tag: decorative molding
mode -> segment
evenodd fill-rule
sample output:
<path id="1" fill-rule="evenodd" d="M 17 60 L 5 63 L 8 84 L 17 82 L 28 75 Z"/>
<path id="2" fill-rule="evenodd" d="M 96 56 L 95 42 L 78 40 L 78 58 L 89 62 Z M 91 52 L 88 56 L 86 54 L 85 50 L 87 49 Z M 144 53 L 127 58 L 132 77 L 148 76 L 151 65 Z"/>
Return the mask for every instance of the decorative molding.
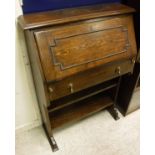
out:
<path id="1" fill-rule="evenodd" d="M 65 70 L 75 67 L 85 64 L 91 63 L 92 62 L 99 61 L 112 56 L 121 54 L 125 52 L 127 52 L 127 51 L 130 46 L 128 38 L 128 29 L 124 26 L 120 26 L 118 27 L 113 27 L 106 29 L 104 29 L 96 31 L 84 33 L 76 35 L 73 35 L 61 38 L 55 39 L 53 40 L 54 44 L 52 45 L 50 45 L 50 46 L 52 57 L 53 64 L 56 66 L 59 66 L 61 71 Z M 80 63 L 67 66 L 65 66 L 60 62 L 57 61 L 54 50 L 54 47 L 57 46 L 57 41 L 73 37 L 78 37 L 76 36 L 84 35 L 88 34 L 95 33 L 108 30 L 112 30 L 110 29 L 121 29 L 123 33 L 124 31 L 126 34 L 126 42 L 125 46 L 123 50 L 119 52 L 113 52 L 113 54 L 110 54 L 103 57 L 91 60 L 90 60 Z"/>

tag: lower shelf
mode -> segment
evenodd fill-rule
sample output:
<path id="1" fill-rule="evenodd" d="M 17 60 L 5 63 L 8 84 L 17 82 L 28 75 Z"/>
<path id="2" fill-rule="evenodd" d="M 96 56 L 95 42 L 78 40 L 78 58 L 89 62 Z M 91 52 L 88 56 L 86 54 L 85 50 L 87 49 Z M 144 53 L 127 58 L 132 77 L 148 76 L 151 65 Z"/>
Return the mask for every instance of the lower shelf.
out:
<path id="1" fill-rule="evenodd" d="M 92 114 L 110 106 L 113 105 L 113 102 L 111 98 L 106 96 L 103 96 L 103 94 L 98 94 L 82 101 L 78 102 L 66 107 L 53 112 L 49 113 L 51 120 L 51 125 L 52 129 L 57 128 L 68 123 L 70 123 L 81 119 Z"/>

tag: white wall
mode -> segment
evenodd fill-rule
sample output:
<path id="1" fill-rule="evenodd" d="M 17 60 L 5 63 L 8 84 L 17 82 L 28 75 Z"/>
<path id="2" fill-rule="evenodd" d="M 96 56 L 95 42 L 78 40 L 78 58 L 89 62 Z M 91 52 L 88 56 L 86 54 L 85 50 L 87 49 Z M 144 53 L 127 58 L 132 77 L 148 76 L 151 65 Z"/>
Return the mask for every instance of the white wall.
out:
<path id="1" fill-rule="evenodd" d="M 16 95 L 15 93 L 16 99 L 16 113 L 15 111 L 16 122 L 15 127 L 16 125 L 16 132 L 21 132 L 21 131 L 30 129 L 37 126 L 41 125 L 40 113 L 39 110 L 34 87 L 31 72 L 29 61 L 27 55 L 26 48 L 23 35 L 17 28 L 17 25 L 16 28 L 16 91 L 15 89 Z M 21 8 L 19 4 L 19 0 L 16 0 L 16 18 L 20 15 L 22 14 Z"/>

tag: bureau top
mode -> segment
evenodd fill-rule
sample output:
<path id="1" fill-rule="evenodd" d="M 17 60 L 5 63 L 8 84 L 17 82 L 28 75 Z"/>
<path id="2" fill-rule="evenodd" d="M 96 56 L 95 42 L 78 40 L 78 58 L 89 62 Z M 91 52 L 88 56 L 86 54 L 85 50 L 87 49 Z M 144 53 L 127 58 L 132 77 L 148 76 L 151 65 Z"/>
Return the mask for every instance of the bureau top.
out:
<path id="1" fill-rule="evenodd" d="M 118 15 L 127 13 L 131 13 L 135 11 L 133 8 L 117 3 L 113 3 L 109 4 L 104 4 L 89 6 L 74 8 L 66 9 L 51 11 L 36 13 L 24 15 L 22 15 L 18 17 L 18 21 L 20 25 L 24 30 L 29 29 L 39 28 L 45 26 L 50 26 L 52 25 L 66 23 L 81 20 L 91 19 L 99 17 L 103 17 L 107 16 Z"/>

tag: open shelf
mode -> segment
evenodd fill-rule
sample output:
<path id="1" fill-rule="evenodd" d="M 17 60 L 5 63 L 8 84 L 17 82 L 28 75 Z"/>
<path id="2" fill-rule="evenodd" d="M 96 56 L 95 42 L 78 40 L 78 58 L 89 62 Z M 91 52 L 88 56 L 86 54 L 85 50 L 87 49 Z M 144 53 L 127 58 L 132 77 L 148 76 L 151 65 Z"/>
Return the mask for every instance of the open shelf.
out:
<path id="1" fill-rule="evenodd" d="M 67 106 L 83 100 L 95 95 L 113 88 L 117 86 L 117 84 L 118 78 L 112 80 L 110 80 L 106 82 L 100 84 L 86 89 L 81 91 L 74 94 L 72 94 L 57 100 L 51 102 L 51 104 L 48 108 L 49 113 L 50 112 L 53 112 L 59 109 L 63 108 Z"/>
<path id="2" fill-rule="evenodd" d="M 104 93 L 100 93 L 100 94 L 95 95 L 79 102 L 75 103 L 63 108 L 49 113 L 49 115 L 51 119 L 51 125 L 52 129 L 57 128 L 65 124 L 73 122 L 81 119 L 92 114 L 101 110 L 114 104 L 111 98 L 104 95 L 102 94 Z"/>

